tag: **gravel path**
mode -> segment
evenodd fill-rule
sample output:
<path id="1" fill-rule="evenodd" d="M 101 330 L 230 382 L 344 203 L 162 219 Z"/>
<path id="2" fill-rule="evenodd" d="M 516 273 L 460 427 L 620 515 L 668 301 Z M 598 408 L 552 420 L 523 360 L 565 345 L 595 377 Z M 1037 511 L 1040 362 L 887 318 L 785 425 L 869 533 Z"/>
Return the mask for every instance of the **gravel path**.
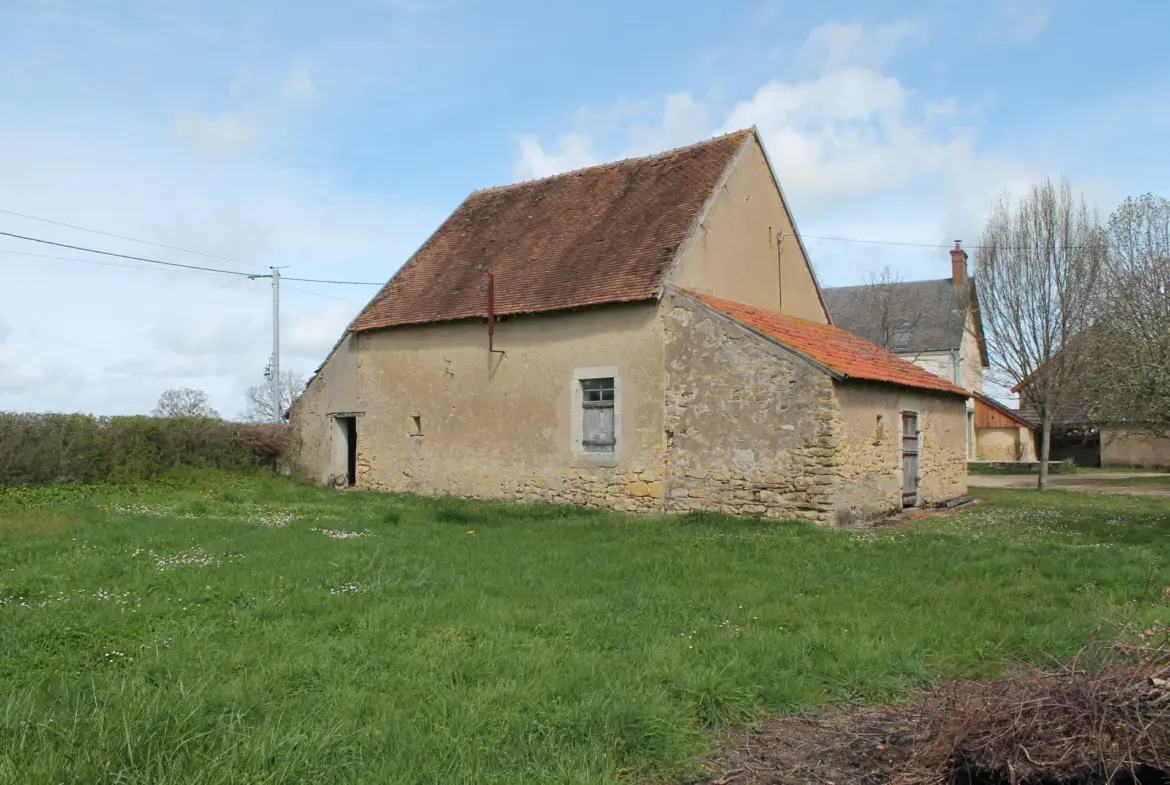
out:
<path id="1" fill-rule="evenodd" d="M 1049 476 L 1049 488 L 1053 489 L 1091 492 L 1128 493 L 1145 495 L 1170 496 L 1170 474 L 1145 472 L 1108 472 L 1110 473 L 1065 475 L 1053 474 Z M 968 474 L 968 485 L 972 488 L 1034 488 L 1037 480 L 1035 475 L 996 475 Z M 1133 478 L 1157 478 L 1165 481 L 1164 485 L 1146 485 L 1138 484 L 1128 485 L 1121 482 Z"/>

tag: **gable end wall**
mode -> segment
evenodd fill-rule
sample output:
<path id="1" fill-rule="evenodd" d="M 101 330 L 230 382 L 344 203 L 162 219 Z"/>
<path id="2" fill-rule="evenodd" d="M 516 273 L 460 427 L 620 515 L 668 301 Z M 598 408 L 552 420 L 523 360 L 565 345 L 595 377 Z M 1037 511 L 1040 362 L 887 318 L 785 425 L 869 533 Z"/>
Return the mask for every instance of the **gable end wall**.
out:
<path id="1" fill-rule="evenodd" d="M 780 194 L 774 182 L 763 150 L 753 135 L 744 143 L 724 184 L 719 187 L 709 210 L 668 277 L 669 284 L 820 323 L 828 321 L 806 258 Z M 783 236 L 778 248 L 776 237 L 781 232 Z"/>
<path id="2" fill-rule="evenodd" d="M 782 518 L 801 518 L 827 522 L 831 517 L 833 489 L 837 479 L 839 417 L 829 376 L 806 360 L 770 342 L 684 296 L 670 296 L 664 309 L 666 381 L 666 509 L 673 511 L 704 510 Z"/>
<path id="3" fill-rule="evenodd" d="M 966 400 L 956 395 L 937 394 L 894 385 L 845 379 L 835 384 L 835 394 L 840 407 L 842 429 L 839 440 L 842 483 L 837 486 L 833 500 L 836 519 L 842 523 L 878 517 L 901 510 L 903 479 L 901 444 L 901 416 L 904 411 L 917 412 L 921 434 L 920 445 L 921 506 L 929 507 L 966 492 Z"/>

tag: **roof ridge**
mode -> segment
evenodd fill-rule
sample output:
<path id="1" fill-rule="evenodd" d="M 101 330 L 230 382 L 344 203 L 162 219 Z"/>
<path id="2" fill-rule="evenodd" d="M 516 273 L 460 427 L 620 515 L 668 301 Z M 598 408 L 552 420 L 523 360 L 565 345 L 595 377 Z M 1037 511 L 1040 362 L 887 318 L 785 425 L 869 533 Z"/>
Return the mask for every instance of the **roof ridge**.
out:
<path id="1" fill-rule="evenodd" d="M 953 279 L 949 277 L 937 279 L 936 278 L 926 279 L 920 279 L 891 282 L 892 284 L 901 285 L 924 283 L 943 283 L 952 284 Z M 850 289 L 861 289 L 880 284 L 872 284 L 863 283 L 839 286 L 824 287 L 824 291 Z"/>
<path id="2" fill-rule="evenodd" d="M 746 135 L 755 131 L 755 126 L 719 135 L 686 145 L 655 153 L 604 162 L 542 177 L 523 180 L 508 184 L 487 187 L 474 190 L 468 195 L 468 199 L 483 194 L 508 190 L 533 184 L 577 175 L 582 173 L 669 157 L 687 151 L 733 137 Z"/>

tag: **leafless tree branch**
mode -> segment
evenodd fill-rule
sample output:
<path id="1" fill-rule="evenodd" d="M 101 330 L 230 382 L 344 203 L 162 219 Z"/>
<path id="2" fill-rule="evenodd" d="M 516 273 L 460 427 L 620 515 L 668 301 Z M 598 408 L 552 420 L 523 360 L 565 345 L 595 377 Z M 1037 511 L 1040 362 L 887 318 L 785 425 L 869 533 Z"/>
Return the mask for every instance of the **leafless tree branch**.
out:
<path id="1" fill-rule="evenodd" d="M 210 404 L 207 394 L 202 390 L 190 388 L 177 388 L 163 391 L 152 413 L 155 417 L 178 418 L 188 417 L 211 418 L 217 419 L 221 416 Z"/>
<path id="2" fill-rule="evenodd" d="M 1039 416 L 1041 426 L 1040 489 L 1047 487 L 1047 469 L 1054 418 L 1068 419 L 1083 400 L 1084 353 L 1074 340 L 1092 324 L 1093 309 L 1107 250 L 1106 232 L 1080 196 L 1074 196 L 1067 179 L 1057 185 L 1045 180 L 1015 203 L 1005 195 L 988 219 L 976 257 L 975 280 L 989 343 L 992 365 L 1002 369 L 1013 382 L 1020 385 L 1021 402 L 1030 404 Z"/>
<path id="3" fill-rule="evenodd" d="M 294 371 L 288 371 L 281 374 L 279 391 L 280 395 L 280 412 L 274 412 L 270 381 L 248 387 L 246 394 L 246 405 L 240 418 L 247 422 L 274 422 L 281 418 L 305 388 L 305 378 Z"/>
<path id="4" fill-rule="evenodd" d="M 1103 425 L 1110 425 L 1124 431 L 1159 437 L 1170 437 L 1170 200 L 1150 194 L 1126 199 L 1111 215 L 1108 226 L 1110 251 L 1095 306 L 1097 323 L 1092 342 L 1094 372 L 1089 381 L 1094 418 Z"/>

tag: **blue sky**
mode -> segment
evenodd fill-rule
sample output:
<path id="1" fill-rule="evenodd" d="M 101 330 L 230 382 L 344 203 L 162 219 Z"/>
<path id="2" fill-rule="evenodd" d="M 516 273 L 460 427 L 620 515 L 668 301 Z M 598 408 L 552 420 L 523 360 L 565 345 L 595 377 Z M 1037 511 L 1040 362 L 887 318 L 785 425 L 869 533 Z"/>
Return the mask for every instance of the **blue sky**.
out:
<path id="1" fill-rule="evenodd" d="M 859 284 L 867 272 L 889 263 L 908 279 L 949 275 L 945 250 L 812 239 L 821 236 L 927 244 L 976 243 L 983 217 L 1001 192 L 1015 193 L 1044 176 L 1066 174 L 1104 213 L 1128 193 L 1170 193 L 1170 66 L 1161 37 L 1170 26 L 1170 4 L 1041 0 L 967 2 L 768 2 L 725 5 L 672 2 L 460 2 L 456 0 L 339 0 L 329 5 L 288 1 L 6 0 L 0 14 L 0 208 L 241 260 L 239 264 L 138 244 L 0 213 L 0 230 L 166 260 L 262 272 L 265 264 L 289 265 L 288 276 L 385 280 L 470 190 L 686 144 L 736 127 L 759 125 L 823 285 Z M 245 387 L 260 380 L 269 352 L 269 289 L 262 281 L 70 262 L 10 252 L 39 253 L 100 262 L 99 257 L 0 238 L 0 408 L 128 413 L 149 411 L 162 389 L 200 386 L 226 416 L 241 411 Z M 373 288 L 302 284 L 284 291 L 283 365 L 307 373 L 314 368 Z"/>

